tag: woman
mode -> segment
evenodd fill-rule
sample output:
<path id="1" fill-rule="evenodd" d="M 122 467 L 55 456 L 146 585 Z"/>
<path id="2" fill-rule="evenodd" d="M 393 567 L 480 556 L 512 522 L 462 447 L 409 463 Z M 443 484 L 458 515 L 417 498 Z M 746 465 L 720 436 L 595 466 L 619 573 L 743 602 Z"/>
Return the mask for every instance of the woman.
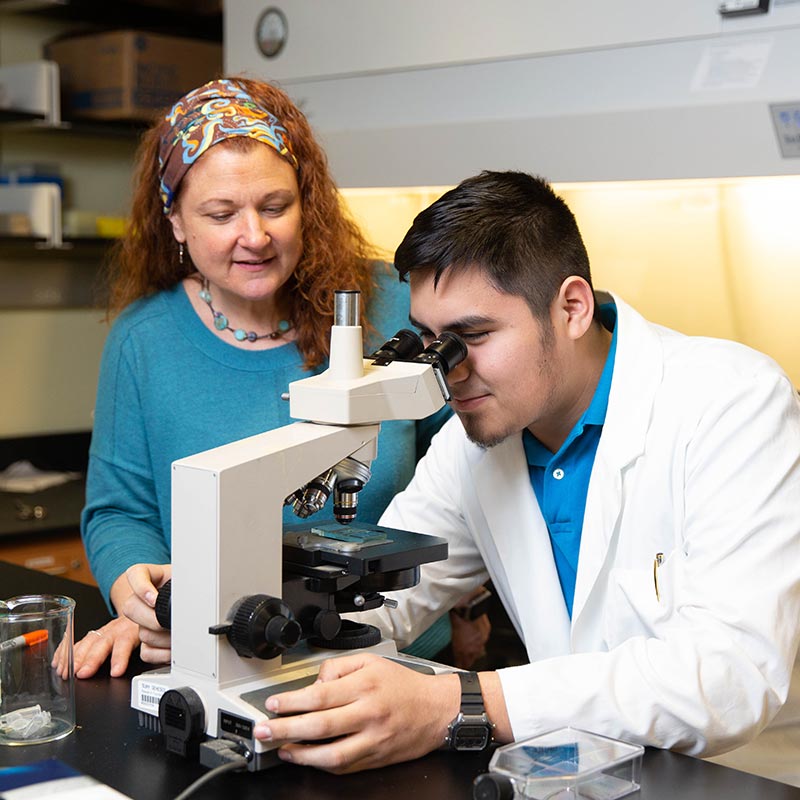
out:
<path id="1" fill-rule="evenodd" d="M 408 322 L 405 288 L 376 267 L 369 244 L 342 211 L 325 158 L 304 116 L 283 92 L 261 81 L 229 79 L 212 82 L 187 94 L 143 138 L 138 157 L 130 226 L 113 265 L 109 310 L 117 318 L 108 337 L 101 366 L 81 533 L 98 584 L 116 618 L 75 645 L 75 674 L 87 678 L 110 656 L 112 676 L 122 675 L 140 639 L 142 660 L 159 664 L 169 659 L 169 635 L 158 627 L 152 611 L 153 592 L 170 574 L 170 464 L 176 459 L 292 422 L 281 396 L 291 381 L 325 368 L 335 290 L 359 288 L 366 311 L 367 347 L 376 346 Z M 380 440 L 381 457 L 373 465 L 373 475 L 360 500 L 360 518 L 375 522 L 391 497 L 409 481 L 416 460 L 414 422 L 386 422 Z M 145 601 L 132 592 L 132 584 L 147 588 Z"/>

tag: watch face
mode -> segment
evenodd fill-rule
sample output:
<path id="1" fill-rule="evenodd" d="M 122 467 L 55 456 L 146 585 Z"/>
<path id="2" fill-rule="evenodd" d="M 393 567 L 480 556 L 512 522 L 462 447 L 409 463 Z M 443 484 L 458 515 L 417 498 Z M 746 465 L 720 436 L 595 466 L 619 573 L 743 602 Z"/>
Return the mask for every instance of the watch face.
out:
<path id="1" fill-rule="evenodd" d="M 490 733 L 486 724 L 480 724 L 462 723 L 456 727 L 453 733 L 452 745 L 454 750 L 463 751 L 481 751 L 486 749 L 489 745 L 491 740 Z"/>

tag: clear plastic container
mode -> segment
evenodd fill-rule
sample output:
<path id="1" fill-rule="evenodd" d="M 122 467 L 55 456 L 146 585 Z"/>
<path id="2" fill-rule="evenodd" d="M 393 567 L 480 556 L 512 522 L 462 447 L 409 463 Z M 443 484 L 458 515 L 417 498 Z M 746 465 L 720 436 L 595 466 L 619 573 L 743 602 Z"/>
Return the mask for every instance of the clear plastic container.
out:
<path id="1" fill-rule="evenodd" d="M 533 800 L 617 800 L 639 789 L 643 747 L 568 727 L 501 747 L 494 753 L 489 766 L 489 773 L 479 776 L 475 783 L 473 794 L 475 800 L 509 800 L 513 798 L 529 798 Z"/>

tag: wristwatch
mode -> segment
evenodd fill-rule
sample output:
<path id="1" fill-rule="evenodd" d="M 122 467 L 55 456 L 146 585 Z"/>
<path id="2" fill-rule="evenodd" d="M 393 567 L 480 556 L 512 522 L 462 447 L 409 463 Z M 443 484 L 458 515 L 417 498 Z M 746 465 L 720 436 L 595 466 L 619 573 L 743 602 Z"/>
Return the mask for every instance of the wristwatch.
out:
<path id="1" fill-rule="evenodd" d="M 459 713 L 449 725 L 443 748 L 458 751 L 482 751 L 487 749 L 492 741 L 492 732 L 494 728 L 487 715 L 485 709 L 478 676 L 476 672 L 457 672 L 461 682 L 461 708 Z"/>

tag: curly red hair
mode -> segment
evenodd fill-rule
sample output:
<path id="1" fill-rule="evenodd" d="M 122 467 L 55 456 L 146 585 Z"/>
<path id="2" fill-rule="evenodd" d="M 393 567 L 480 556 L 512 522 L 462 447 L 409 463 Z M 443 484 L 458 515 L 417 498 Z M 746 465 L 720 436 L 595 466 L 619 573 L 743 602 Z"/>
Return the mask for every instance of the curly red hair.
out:
<path id="1" fill-rule="evenodd" d="M 338 289 L 358 289 L 361 293 L 364 308 L 368 309 L 374 285 L 374 260 L 377 254 L 351 218 L 345 213 L 324 152 L 317 142 L 306 118 L 284 91 L 266 82 L 236 76 L 236 81 L 262 106 L 272 112 L 285 128 L 299 163 L 298 180 L 302 205 L 303 253 L 294 273 L 279 291 L 278 303 L 293 321 L 297 344 L 307 368 L 319 366 L 329 355 L 329 333 L 333 318 L 334 293 Z M 173 287 L 195 271 L 191 264 L 181 264 L 171 224 L 163 211 L 159 191 L 158 148 L 166 123 L 163 118 L 143 134 L 137 155 L 133 179 L 132 211 L 127 233 L 119 242 L 109 263 L 108 286 L 108 317 L 112 318 L 136 299 Z M 244 138 L 228 140 L 224 143 L 244 147 L 265 145 Z M 365 316 L 364 325 L 368 330 L 372 327 Z"/>

